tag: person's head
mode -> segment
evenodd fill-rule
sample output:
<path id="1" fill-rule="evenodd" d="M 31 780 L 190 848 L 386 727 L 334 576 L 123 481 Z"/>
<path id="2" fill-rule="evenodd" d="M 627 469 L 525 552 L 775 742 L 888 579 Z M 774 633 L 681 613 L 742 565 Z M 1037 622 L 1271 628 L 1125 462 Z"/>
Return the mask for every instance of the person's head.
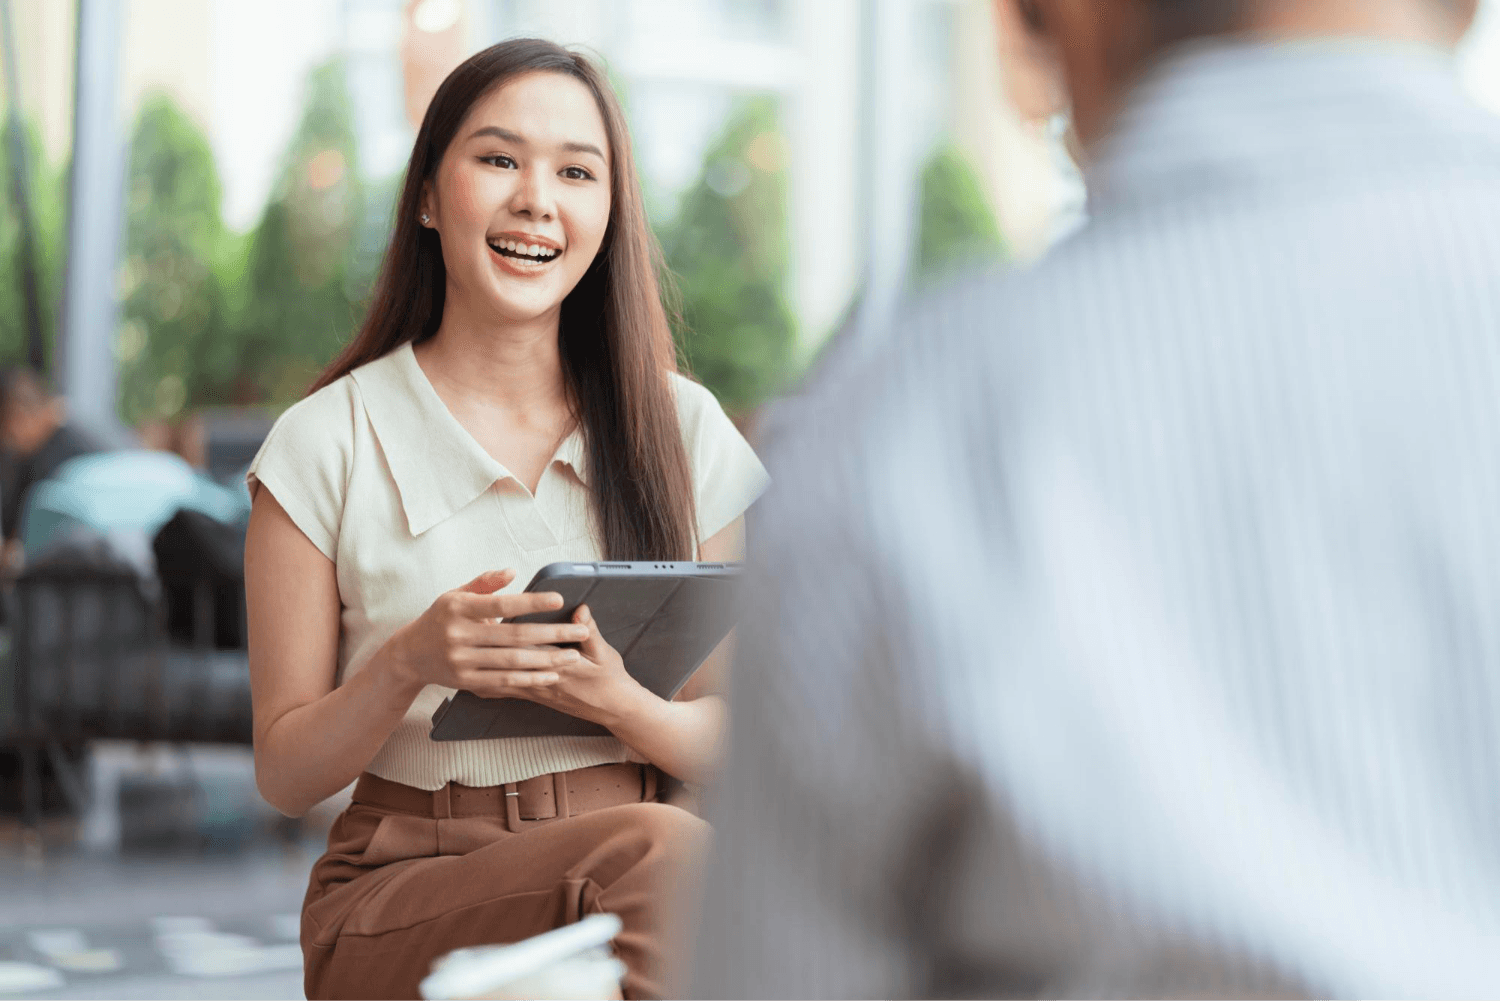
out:
<path id="1" fill-rule="evenodd" d="M 175 454 L 196 468 L 205 468 L 207 464 L 207 425 L 201 413 L 192 413 L 173 421 L 157 418 L 146 420 L 139 425 L 136 430 L 140 446 L 145 449 Z"/>
<path id="2" fill-rule="evenodd" d="M 504 82 L 481 93 L 465 111 L 436 163 L 427 165 L 419 205 L 418 222 L 437 234 L 445 272 L 445 310 L 459 309 L 474 320 L 519 323 L 556 313 L 597 257 L 611 219 L 613 162 L 606 106 L 595 94 L 603 92 L 603 81 L 582 63 L 577 73 L 537 70 L 508 74 Z M 448 133 L 447 121 L 434 122 L 434 131 Z"/>
<path id="3" fill-rule="evenodd" d="M 49 392 L 40 377 L 28 367 L 16 366 L 0 370 L 0 444 L 21 455 L 30 455 L 42 446 L 63 421 L 65 416 L 64 402 Z"/>
<path id="4" fill-rule="evenodd" d="M 314 384 L 313 391 L 406 343 L 434 336 L 449 309 L 470 325 L 496 331 L 556 316 L 561 360 L 570 399 L 588 446 L 588 476 L 605 553 L 611 559 L 688 559 L 695 549 L 692 483 L 669 380 L 677 359 L 659 284 L 660 252 L 649 230 L 624 116 L 604 74 L 585 57 L 543 40 L 517 38 L 482 50 L 455 69 L 436 91 L 419 129 L 396 211 L 395 225 L 366 319 L 357 336 Z"/>
<path id="5" fill-rule="evenodd" d="M 1479 0 L 995 0 L 1001 4 L 1016 4 L 1028 29 L 1051 45 L 1070 97 L 1075 127 L 1086 146 L 1102 136 L 1130 87 L 1151 64 L 1172 46 L 1195 39 L 1236 33 L 1277 38 L 1346 36 L 1396 39 L 1450 46 L 1456 44 L 1473 20 Z"/>

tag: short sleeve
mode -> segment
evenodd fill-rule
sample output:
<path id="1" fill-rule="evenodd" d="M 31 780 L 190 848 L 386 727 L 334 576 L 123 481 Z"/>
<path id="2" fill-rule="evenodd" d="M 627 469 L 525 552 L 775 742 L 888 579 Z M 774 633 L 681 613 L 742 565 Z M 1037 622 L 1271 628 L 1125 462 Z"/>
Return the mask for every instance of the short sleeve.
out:
<path id="1" fill-rule="evenodd" d="M 769 475 L 750 445 L 724 412 L 714 395 L 706 388 L 680 375 L 675 377 L 678 414 L 693 473 L 699 541 L 709 539 L 742 515 L 770 484 Z"/>
<path id="2" fill-rule="evenodd" d="M 345 377 L 292 406 L 275 423 L 247 471 L 246 482 L 253 501 L 258 486 L 265 485 L 301 531 L 330 561 L 335 559 L 353 455 L 357 388 L 353 380 Z"/>

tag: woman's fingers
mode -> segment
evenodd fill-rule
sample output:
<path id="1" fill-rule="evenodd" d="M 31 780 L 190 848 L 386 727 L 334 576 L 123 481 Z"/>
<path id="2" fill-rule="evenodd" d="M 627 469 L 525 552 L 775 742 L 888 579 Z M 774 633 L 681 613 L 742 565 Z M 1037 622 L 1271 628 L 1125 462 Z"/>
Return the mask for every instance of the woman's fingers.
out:
<path id="1" fill-rule="evenodd" d="M 472 644 L 477 646 L 512 647 L 549 646 L 581 642 L 588 637 L 588 628 L 571 623 L 546 624 L 538 623 L 506 623 L 494 624 L 484 623 L 473 628 Z"/>
<path id="2" fill-rule="evenodd" d="M 477 695 L 488 698 L 504 697 L 547 688 L 560 680 L 556 673 L 531 672 L 493 671 L 484 673 L 473 679 L 467 689 Z"/>
<path id="3" fill-rule="evenodd" d="M 600 662 L 609 650 L 587 605 L 580 605 L 574 614 L 574 623 L 587 629 L 587 633 L 580 643 L 580 652 L 591 661 Z"/>
<path id="4" fill-rule="evenodd" d="M 512 569 L 487 571 L 461 587 L 460 591 L 479 594 L 489 594 L 508 586 L 514 579 L 517 573 Z"/>
<path id="5" fill-rule="evenodd" d="M 477 662 L 461 675 L 462 687 L 483 697 L 494 698 L 512 696 L 526 697 L 524 692 L 545 689 L 560 682 L 562 669 L 581 660 L 577 650 L 561 650 L 554 647 L 532 648 L 494 648 L 478 651 Z"/>
<path id="6" fill-rule="evenodd" d="M 485 620 L 504 618 L 508 619 L 539 612 L 554 611 L 561 608 L 563 604 L 562 596 L 554 592 L 525 592 L 518 594 L 503 595 L 499 594 L 460 595 L 462 613 L 470 619 Z"/>
<path id="7" fill-rule="evenodd" d="M 577 662 L 581 658 L 577 650 L 548 647 L 477 647 L 469 649 L 464 657 L 464 668 L 471 670 L 490 671 L 555 671 Z"/>

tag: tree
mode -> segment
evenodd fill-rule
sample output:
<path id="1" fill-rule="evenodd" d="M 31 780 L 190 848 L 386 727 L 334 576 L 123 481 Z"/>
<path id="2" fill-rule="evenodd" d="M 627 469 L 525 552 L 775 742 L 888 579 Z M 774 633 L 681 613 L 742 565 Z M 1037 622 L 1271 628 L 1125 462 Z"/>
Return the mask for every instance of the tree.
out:
<path id="1" fill-rule="evenodd" d="M 929 285 L 958 270 L 999 259 L 1004 253 L 1003 240 L 977 174 L 962 153 L 952 143 L 943 143 L 936 148 L 925 164 L 919 182 L 919 216 L 916 243 L 911 262 L 912 284 L 918 287 Z"/>
<path id="2" fill-rule="evenodd" d="M 315 375 L 347 340 L 363 312 L 365 269 L 356 266 L 356 234 L 362 218 L 364 193 L 358 170 L 352 108 L 341 61 L 335 60 L 318 67 L 310 76 L 306 110 L 290 147 L 272 199 L 252 236 L 245 267 L 245 281 L 251 291 L 240 346 L 239 367 L 243 388 L 275 402 L 289 402 L 301 396 Z"/>
<path id="3" fill-rule="evenodd" d="M 33 220 L 44 342 L 55 345 L 62 284 L 63 260 L 63 235 L 66 217 L 64 174 L 47 165 L 39 132 L 30 122 L 24 129 L 27 176 L 30 182 L 30 207 Z M 24 363 L 27 355 L 26 313 L 21 284 L 22 269 L 19 220 L 11 192 L 11 143 L 0 141 L 0 364 Z"/>
<path id="4" fill-rule="evenodd" d="M 120 274 L 121 313 L 115 348 L 120 367 L 119 412 L 130 425 L 148 418 L 172 418 L 185 407 L 224 402 L 237 367 L 237 323 L 235 275 L 224 273 L 238 250 L 220 215 L 221 189 L 211 147 L 201 129 L 165 95 L 157 95 L 144 102 L 133 133 L 128 170 L 124 260 Z"/>
<path id="5" fill-rule="evenodd" d="M 759 98 L 742 104 L 708 152 L 701 175 L 687 193 L 676 220 L 660 232 L 669 267 L 677 279 L 683 322 L 677 332 L 679 349 L 691 370 L 733 412 L 744 412 L 760 404 L 778 389 L 790 366 L 796 325 L 785 295 L 788 249 L 783 141 L 779 132 L 776 105 L 770 98 Z"/>

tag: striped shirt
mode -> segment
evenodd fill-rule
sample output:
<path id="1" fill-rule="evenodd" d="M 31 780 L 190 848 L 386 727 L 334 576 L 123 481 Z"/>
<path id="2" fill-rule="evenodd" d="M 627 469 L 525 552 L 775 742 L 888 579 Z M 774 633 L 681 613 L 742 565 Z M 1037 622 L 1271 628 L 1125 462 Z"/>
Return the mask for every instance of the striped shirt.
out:
<path id="1" fill-rule="evenodd" d="M 699 936 L 693 997 L 1116 996 L 1133 995 L 1500 996 L 1500 124 L 1463 98 L 1448 54 L 1383 43 L 1198 45 L 1164 61 L 1136 91 L 1090 171 L 1090 224 L 1030 272 L 980 277 L 911 308 L 877 344 L 840 360 L 774 415 L 767 453 L 776 484 L 750 526 L 758 580 L 735 672 L 731 753 L 711 816 L 719 833 Z"/>

